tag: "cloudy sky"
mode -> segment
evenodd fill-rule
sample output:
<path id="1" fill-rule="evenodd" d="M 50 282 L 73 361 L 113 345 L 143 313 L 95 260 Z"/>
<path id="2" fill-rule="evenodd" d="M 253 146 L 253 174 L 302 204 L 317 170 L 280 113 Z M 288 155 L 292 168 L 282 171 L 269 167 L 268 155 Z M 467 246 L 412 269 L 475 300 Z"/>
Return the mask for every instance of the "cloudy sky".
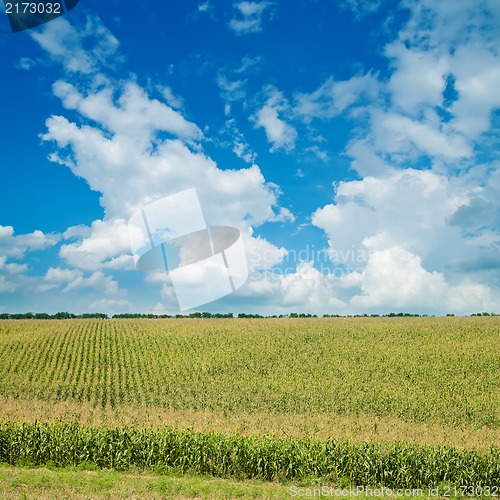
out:
<path id="1" fill-rule="evenodd" d="M 195 187 L 208 225 L 237 226 L 244 242 L 250 277 L 236 292 L 197 309 L 215 312 L 257 312 L 263 314 L 298 312 L 337 314 L 407 312 L 434 314 L 500 311 L 500 164 L 498 159 L 500 120 L 500 3 L 496 0 L 352 0 L 127 2 L 82 0 L 69 14 L 36 28 L 12 34 L 5 14 L 0 12 L 0 86 L 3 98 L 0 125 L 0 312 L 180 312 L 174 287 L 168 273 L 142 273 L 134 268 L 127 223 L 132 214 L 154 201 Z"/>

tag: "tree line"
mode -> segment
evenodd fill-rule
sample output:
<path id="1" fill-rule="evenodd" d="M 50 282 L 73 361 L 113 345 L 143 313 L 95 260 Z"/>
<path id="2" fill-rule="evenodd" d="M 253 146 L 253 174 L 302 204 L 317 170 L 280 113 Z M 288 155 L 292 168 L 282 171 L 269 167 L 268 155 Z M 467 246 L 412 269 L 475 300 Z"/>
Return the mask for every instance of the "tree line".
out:
<path id="1" fill-rule="evenodd" d="M 258 314 L 248 313 L 240 313 L 236 316 L 232 313 L 222 313 L 196 312 L 185 315 L 181 314 L 172 315 L 164 314 L 140 313 L 123 313 L 110 316 L 104 313 L 91 313 L 75 314 L 67 312 L 58 312 L 54 314 L 25 312 L 27 313 L 0 313 L 0 320 L 5 319 L 33 319 L 37 320 L 60 319 L 104 319 L 117 318 L 136 319 L 140 318 L 151 319 L 174 318 L 281 318 L 317 318 L 319 315 L 306 313 L 294 313 L 267 316 Z M 428 314 L 420 314 L 404 312 L 396 313 L 392 312 L 387 314 L 357 314 L 353 315 L 323 314 L 322 318 L 359 317 L 428 317 Z M 477 313 L 473 313 L 469 316 L 498 316 L 499 314 L 491 312 L 481 312 Z M 446 314 L 446 316 L 454 316 L 454 314 Z"/>

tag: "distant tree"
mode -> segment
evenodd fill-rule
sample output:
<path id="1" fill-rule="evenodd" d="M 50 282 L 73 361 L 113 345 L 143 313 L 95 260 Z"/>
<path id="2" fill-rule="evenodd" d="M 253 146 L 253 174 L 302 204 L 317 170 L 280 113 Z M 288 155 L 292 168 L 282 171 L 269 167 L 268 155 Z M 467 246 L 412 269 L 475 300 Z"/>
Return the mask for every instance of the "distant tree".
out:
<path id="1" fill-rule="evenodd" d="M 34 315 L 34 319 L 49 319 L 52 317 L 47 313 L 35 313 Z"/>
<path id="2" fill-rule="evenodd" d="M 55 319 L 70 319 L 75 318 L 75 315 L 68 312 L 59 312 L 51 316 Z"/>

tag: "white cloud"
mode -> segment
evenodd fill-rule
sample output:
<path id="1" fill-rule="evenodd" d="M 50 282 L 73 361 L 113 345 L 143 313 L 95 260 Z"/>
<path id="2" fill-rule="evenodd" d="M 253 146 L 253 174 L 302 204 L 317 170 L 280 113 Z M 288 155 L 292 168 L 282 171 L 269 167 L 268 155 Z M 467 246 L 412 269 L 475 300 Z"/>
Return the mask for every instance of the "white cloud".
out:
<path id="1" fill-rule="evenodd" d="M 458 243 L 460 236 L 457 228 L 448 227 L 448 220 L 467 197 L 462 188 L 451 185 L 446 177 L 427 171 L 409 169 L 388 171 L 385 177 L 367 177 L 359 181 L 341 182 L 336 186 L 335 203 L 319 209 L 313 214 L 312 223 L 325 231 L 331 241 L 331 248 L 346 253 L 352 246 L 356 249 L 367 248 L 366 241 L 372 241 L 370 248 L 374 249 L 373 240 L 365 240 L 378 234 L 386 235 L 384 240 L 378 240 L 377 250 L 382 250 L 388 245 L 401 244 L 421 256 L 433 251 L 433 247 L 439 239 L 443 245 L 446 241 L 451 244 Z"/>
<path id="2" fill-rule="evenodd" d="M 213 7 L 211 3 L 207 0 L 205 2 L 198 4 L 198 11 L 201 12 L 206 13 L 210 13 L 213 11 Z"/>
<path id="3" fill-rule="evenodd" d="M 465 282 L 451 287 L 447 282 L 443 274 L 435 271 L 431 272 L 424 269 L 420 258 L 409 251 L 396 245 L 381 251 L 377 251 L 371 254 L 365 270 L 360 275 L 360 287 L 363 294 L 352 297 L 350 304 L 353 308 L 364 310 L 380 309 L 405 310 L 409 309 L 430 312 L 446 310 L 459 313 L 476 311 L 489 310 L 495 307 L 491 296 L 491 292 L 487 286 Z"/>
<path id="4" fill-rule="evenodd" d="M 243 233 L 243 237 L 245 245 L 249 270 L 249 275 L 257 271 L 268 270 L 281 263 L 287 254 L 287 250 L 283 247 L 279 248 L 262 238 L 258 237 L 252 237 L 251 231 Z"/>
<path id="5" fill-rule="evenodd" d="M 165 86 L 161 88 L 161 92 L 166 101 L 168 105 L 177 110 L 182 110 L 184 106 L 184 102 L 183 98 L 175 94 L 173 90 L 169 86 Z"/>
<path id="6" fill-rule="evenodd" d="M 476 210 L 486 213 L 500 213 L 498 200 L 492 196 L 500 178 L 497 170 L 483 172 L 485 188 L 478 189 L 476 182 L 478 173 L 471 171 L 468 175 L 448 178 L 430 171 L 388 169 L 383 175 L 366 177 L 360 181 L 341 182 L 336 186 L 335 203 L 316 210 L 312 218 L 312 224 L 324 230 L 329 239 L 331 260 L 347 269 L 337 284 L 342 288 L 354 290 L 349 295 L 345 290 L 342 296 L 347 300 L 351 309 L 359 312 L 367 308 L 386 311 L 404 307 L 410 310 L 464 313 L 494 309 L 495 294 L 492 289 L 498 276 L 491 273 L 490 259 L 496 258 L 493 249 L 497 247 L 500 239 L 478 240 L 470 237 L 471 231 L 481 233 L 482 225 L 492 223 L 480 215 L 471 222 L 471 217 L 463 210 L 481 195 L 482 202 Z M 482 269 L 490 269 L 490 285 L 486 284 Z M 460 263 L 455 266 L 449 266 L 453 262 Z"/>
<path id="7" fill-rule="evenodd" d="M 278 111 L 276 108 L 269 105 L 266 105 L 256 113 L 256 126 L 264 128 L 268 141 L 272 143 L 271 152 L 281 148 L 288 149 L 293 149 L 297 135 L 294 127 L 288 124 L 283 120 L 279 118 Z"/>
<path id="8" fill-rule="evenodd" d="M 500 38 L 499 30 L 492 30 L 491 26 L 498 26 L 500 21 L 500 9 L 496 0 L 479 0 L 473 4 L 467 0 L 444 0 L 440 2 L 435 2 L 431 0 L 405 0 L 404 6 L 408 8 L 410 15 L 409 21 L 399 34 L 401 40 L 414 45 L 420 45 L 432 48 L 440 48 L 453 49 L 462 44 L 473 44 L 487 42 L 493 44 Z"/>
<path id="9" fill-rule="evenodd" d="M 134 311 L 131 303 L 124 299 L 111 299 L 105 298 L 90 303 L 89 307 L 93 310 L 102 311 L 106 311 L 109 313 L 110 310 L 115 312 L 118 311 Z"/>
<path id="10" fill-rule="evenodd" d="M 79 270 L 75 269 L 67 269 L 52 267 L 50 267 L 47 271 L 43 279 L 54 286 L 57 286 L 63 283 L 69 283 L 82 276 L 82 274 Z"/>
<path id="11" fill-rule="evenodd" d="M 72 84 L 64 81 L 57 81 L 53 87 L 54 94 L 61 99 L 66 108 L 78 110 L 83 116 L 99 123 L 110 132 L 142 141 L 148 142 L 152 141 L 154 133 L 167 132 L 184 139 L 199 139 L 203 136 L 201 130 L 194 124 L 186 120 L 181 114 L 162 102 L 150 98 L 135 82 L 127 82 L 120 91 L 116 107 L 113 101 L 113 94 L 117 89 L 108 87 L 83 97 Z"/>
<path id="12" fill-rule="evenodd" d="M 70 265 L 77 268 L 91 271 L 95 271 L 99 269 L 133 269 L 133 262 L 130 252 L 130 245 L 128 231 L 127 221 L 120 218 L 114 218 L 103 221 L 99 220 L 94 221 L 89 229 L 89 233 L 82 238 L 75 242 L 61 245 L 59 255 Z M 76 232 L 70 232 L 71 236 Z"/>
<path id="13" fill-rule="evenodd" d="M 256 164 L 257 155 L 245 138 L 243 134 L 238 127 L 235 118 L 232 117 L 227 119 L 223 127 L 219 132 L 219 136 L 225 138 L 219 141 L 222 146 L 231 147 L 234 154 L 250 165 Z M 230 111 L 226 111 L 226 115 L 230 115 Z M 229 107 L 229 104 L 225 105 Z"/>
<path id="14" fill-rule="evenodd" d="M 260 127 L 264 128 L 268 142 L 272 144 L 271 151 L 273 152 L 277 150 L 282 149 L 289 151 L 295 147 L 295 143 L 297 136 L 297 132 L 295 128 L 280 117 L 280 114 L 286 113 L 289 108 L 288 104 L 282 93 L 273 87 L 269 87 L 265 90 L 269 96 L 265 104 L 251 117 L 254 122 L 256 128 Z"/>
<path id="15" fill-rule="evenodd" d="M 234 73 L 239 74 L 245 73 L 251 70 L 254 71 L 258 68 L 263 59 L 261 56 L 252 57 L 246 56 L 241 59 L 240 66 L 234 69 Z"/>
<path id="16" fill-rule="evenodd" d="M 488 130 L 491 123 L 491 114 L 494 109 L 500 108 L 500 96 L 498 90 L 500 86 L 500 57 L 498 53 L 488 50 L 475 47 L 461 47 L 454 53 L 453 70 L 456 81 L 455 86 L 459 96 L 456 102 L 452 105 L 451 110 L 455 118 L 454 123 L 455 128 L 470 138 L 475 138 L 480 134 Z"/>
<path id="17" fill-rule="evenodd" d="M 64 288 L 63 292 L 67 292 L 80 289 L 92 288 L 106 295 L 117 295 L 119 292 L 119 285 L 112 277 L 104 275 L 101 271 L 97 271 L 86 277 L 82 274 L 78 276 L 74 279 Z"/>
<path id="18" fill-rule="evenodd" d="M 79 269 L 75 269 L 55 267 L 50 267 L 44 275 L 40 276 L 28 275 L 30 270 L 27 264 L 6 263 L 7 256 L 0 256 L 0 294 L 17 294 L 26 296 L 33 300 L 34 295 L 48 299 L 48 303 L 57 299 L 58 307 L 61 307 L 61 293 L 64 298 L 69 293 L 74 300 L 75 292 L 83 290 L 89 293 L 97 293 L 119 298 L 123 296 L 125 292 L 119 288 L 118 283 L 112 278 L 99 271 L 87 275 Z"/>
<path id="19" fill-rule="evenodd" d="M 50 291 L 65 294 L 70 293 L 73 297 L 80 292 L 95 293 L 103 294 L 107 296 L 106 300 L 122 300 L 121 298 L 126 292 L 120 289 L 117 281 L 100 271 L 90 273 L 86 273 L 78 269 L 71 268 L 50 267 L 43 277 L 33 278 L 33 292 L 46 294 Z"/>
<path id="20" fill-rule="evenodd" d="M 53 59 L 61 63 L 67 72 L 89 74 L 104 66 L 110 68 L 122 58 L 117 57 L 118 41 L 97 18 L 89 17 L 85 25 L 80 28 L 75 28 L 65 18 L 61 17 L 44 25 L 38 30 L 30 30 L 30 34 Z"/>
<path id="21" fill-rule="evenodd" d="M 355 104 L 359 104 L 363 99 L 370 98 L 371 102 L 376 99 L 380 89 L 380 85 L 375 76 L 370 73 L 368 73 L 363 76 L 356 76 L 344 81 L 336 81 L 331 77 L 316 90 L 311 93 L 299 93 L 295 95 L 295 101 L 294 112 L 308 122 L 313 118 L 320 118 L 324 119 L 331 118 L 340 114 Z"/>
<path id="22" fill-rule="evenodd" d="M 442 55 L 431 51 L 408 48 L 400 42 L 386 46 L 386 53 L 393 61 L 394 70 L 388 84 L 388 90 L 391 94 L 394 105 L 404 111 L 411 113 L 416 113 L 421 105 L 434 106 L 441 105 L 446 82 L 446 77 L 450 70 L 450 57 L 446 54 Z"/>
<path id="23" fill-rule="evenodd" d="M 6 273 L 11 274 L 18 274 L 26 271 L 27 269 L 27 264 L 7 263 L 7 257 L 5 256 L 0 256 L 0 270 L 1 270 Z"/>
<path id="24" fill-rule="evenodd" d="M 472 148 L 462 135 L 447 130 L 446 126 L 435 126 L 431 123 L 412 119 L 396 113 L 385 113 L 373 112 L 373 126 L 376 138 L 376 145 L 379 150 L 392 153 L 408 153 L 415 147 L 417 153 L 435 157 L 443 157 L 449 160 L 472 157 Z"/>
<path id="25" fill-rule="evenodd" d="M 268 1 L 255 2 L 251 1 L 242 1 L 234 4 L 234 8 L 238 14 L 233 18 L 228 23 L 229 28 L 239 35 L 252 33 L 256 33 L 262 31 L 263 15 L 264 11 L 273 5 L 273 3 Z"/>
<path id="26" fill-rule="evenodd" d="M 348 311 L 346 303 L 336 297 L 335 280 L 328 276 L 322 275 L 319 270 L 314 267 L 311 261 L 298 262 L 295 271 L 288 271 L 283 273 L 275 271 L 266 271 L 259 273 L 252 279 L 237 293 L 236 297 L 242 297 L 247 299 L 256 306 L 258 312 L 270 314 L 297 312 L 303 312 L 313 314 L 320 314 L 334 310 L 344 312 Z"/>
<path id="27" fill-rule="evenodd" d="M 246 94 L 245 86 L 246 82 L 245 80 L 229 80 L 229 78 L 221 73 L 219 73 L 217 77 L 217 83 L 221 91 L 221 94 L 224 100 L 230 102 L 239 101 L 245 98 Z"/>
<path id="28" fill-rule="evenodd" d="M 256 158 L 256 153 L 253 152 L 248 144 L 235 138 L 233 145 L 233 151 L 239 158 L 243 159 L 246 163 L 253 164 Z"/>
<path id="29" fill-rule="evenodd" d="M 347 155 L 352 158 L 351 167 L 354 170 L 362 177 L 368 176 L 381 175 L 390 168 L 384 160 L 377 153 L 373 144 L 371 144 L 367 139 L 355 139 L 348 144 L 346 150 Z"/>
<path id="30" fill-rule="evenodd" d="M 28 252 L 46 249 L 55 245 L 58 241 L 60 236 L 56 234 L 45 234 L 39 230 L 35 230 L 33 233 L 17 235 L 14 234 L 14 228 L 11 226 L 0 226 L 0 255 L 7 257 L 21 258 Z"/>
<path id="31" fill-rule="evenodd" d="M 213 161 L 202 153 L 192 152 L 181 140 L 164 140 L 152 153 L 140 145 L 131 137 L 116 134 L 109 138 L 97 128 L 86 126 L 79 127 L 62 117 L 52 117 L 47 122 L 48 130 L 43 139 L 55 141 L 60 148 L 70 146 L 73 153 L 69 158 L 52 157 L 70 168 L 76 175 L 85 179 L 93 190 L 103 193 L 101 203 L 105 209 L 107 217 L 119 216 L 127 218 L 139 207 L 158 198 L 195 186 L 205 204 L 209 216 L 215 214 L 224 220 L 231 219 L 238 224 L 244 219 L 254 224 L 260 224 L 275 217 L 273 207 L 278 201 L 271 187 L 266 184 L 258 166 L 240 170 L 219 170 Z"/>
<path id="32" fill-rule="evenodd" d="M 30 285 L 31 281 L 25 274 L 29 267 L 25 264 L 7 263 L 7 256 L 3 255 L 0 258 L 0 294 L 11 293 L 22 289 L 25 285 Z"/>

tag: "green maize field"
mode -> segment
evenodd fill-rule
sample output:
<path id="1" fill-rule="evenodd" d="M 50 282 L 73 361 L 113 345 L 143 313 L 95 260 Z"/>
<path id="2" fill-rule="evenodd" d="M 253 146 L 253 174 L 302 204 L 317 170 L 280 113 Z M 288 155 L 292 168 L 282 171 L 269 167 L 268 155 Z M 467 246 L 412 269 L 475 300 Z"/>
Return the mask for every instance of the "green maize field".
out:
<path id="1" fill-rule="evenodd" d="M 65 466 L 89 461 L 103 467 L 121 468 L 165 466 L 207 474 L 245 478 L 296 480 L 318 478 L 334 482 L 343 476 L 358 484 L 381 484 L 405 487 L 430 486 L 442 482 L 491 485 L 500 478 L 500 318 L 495 317 L 451 318 L 346 318 L 256 319 L 4 320 L 0 321 L 0 438 L 0 462 L 41 464 L 49 461 Z"/>

